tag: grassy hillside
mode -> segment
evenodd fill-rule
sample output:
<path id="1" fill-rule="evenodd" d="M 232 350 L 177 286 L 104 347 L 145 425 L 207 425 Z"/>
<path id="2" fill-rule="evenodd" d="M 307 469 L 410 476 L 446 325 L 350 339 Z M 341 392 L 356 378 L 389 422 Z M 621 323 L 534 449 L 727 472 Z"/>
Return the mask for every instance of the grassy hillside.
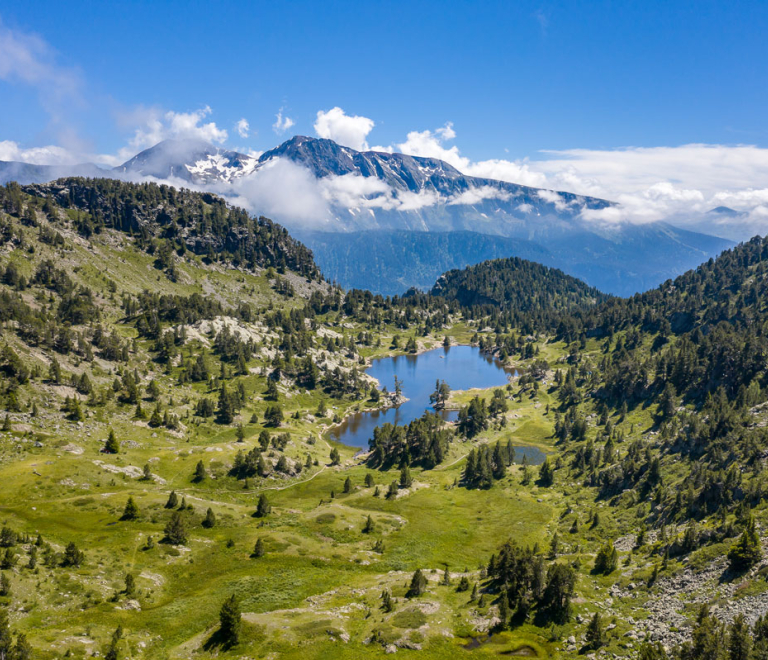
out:
<path id="1" fill-rule="evenodd" d="M 738 613 L 747 615 L 727 631 L 731 638 L 756 620 L 768 592 L 763 561 L 765 420 L 764 280 L 767 242 L 754 241 L 653 292 L 627 300 L 607 299 L 559 273 L 521 262 L 496 263 L 449 278 L 483 291 L 483 300 L 416 294 L 390 301 L 363 291 L 345 293 L 320 279 L 310 253 L 267 219 L 256 220 L 210 196 L 145 186 L 74 180 L 42 186 L 0 188 L 0 309 L 2 318 L 0 472 L 0 646 L 8 639 L 29 657 L 210 658 L 376 658 L 395 653 L 420 658 L 527 656 L 576 657 L 590 652 L 661 659 L 665 652 L 642 641 L 698 642 L 685 658 L 711 657 Z M 370 454 L 332 443 L 325 432 L 350 412 L 395 404 L 397 399 L 363 373 L 372 358 L 427 350 L 447 343 L 474 343 L 518 371 L 508 386 L 489 390 L 441 391 L 439 405 L 460 411 L 456 424 L 432 416 L 378 433 Z M 537 448 L 548 457 L 540 467 L 519 459 L 521 447 Z M 701 604 L 717 606 L 717 619 L 699 613 Z M 758 651 L 763 641 L 760 625 L 749 633 Z M 225 622 L 239 621 L 237 641 Z"/>

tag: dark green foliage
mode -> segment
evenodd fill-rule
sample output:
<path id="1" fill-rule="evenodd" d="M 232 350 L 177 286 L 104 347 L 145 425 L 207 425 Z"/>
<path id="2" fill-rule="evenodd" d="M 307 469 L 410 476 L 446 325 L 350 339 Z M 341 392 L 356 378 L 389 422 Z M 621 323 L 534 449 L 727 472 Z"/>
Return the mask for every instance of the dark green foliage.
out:
<path id="1" fill-rule="evenodd" d="M 256 517 L 262 518 L 268 516 L 271 512 L 272 508 L 270 503 L 266 494 L 262 493 L 259 497 L 256 513 Z"/>
<path id="2" fill-rule="evenodd" d="M 196 465 L 195 471 L 193 477 L 193 481 L 197 483 L 204 481 L 207 477 L 207 472 L 203 463 L 201 459 Z"/>
<path id="3" fill-rule="evenodd" d="M 264 543 L 262 538 L 258 538 L 255 544 L 253 553 L 251 557 L 258 558 L 262 557 L 265 553 Z"/>
<path id="4" fill-rule="evenodd" d="M 165 505 L 165 509 L 174 509 L 178 506 L 179 502 L 178 501 L 178 497 L 174 490 L 169 495 L 168 499 Z"/>
<path id="5" fill-rule="evenodd" d="M 104 446 L 104 450 L 106 453 L 115 454 L 119 453 L 120 447 L 113 430 L 111 428 L 109 432 L 108 438 Z"/>
<path id="6" fill-rule="evenodd" d="M 164 529 L 164 542 L 173 545 L 186 545 L 187 541 L 187 530 L 183 515 L 180 511 L 174 511 Z"/>
<path id="7" fill-rule="evenodd" d="M 432 295 L 440 296 L 449 300 L 456 300 L 464 307 L 497 306 L 527 315 L 539 314 L 548 315 L 555 311 L 566 310 L 606 299 L 605 295 L 581 281 L 558 270 L 516 257 L 506 259 L 496 259 L 460 270 L 452 270 L 443 275 L 432 290 Z"/>
<path id="8" fill-rule="evenodd" d="M 267 407 L 264 414 L 264 421 L 266 425 L 274 427 L 279 427 L 283 420 L 284 416 L 281 408 L 278 404 L 274 404 Z"/>
<path id="9" fill-rule="evenodd" d="M 487 406 L 484 399 L 475 396 L 467 406 L 461 408 L 459 412 L 459 421 L 458 425 L 460 432 L 464 434 L 467 438 L 472 438 L 487 428 L 489 415 Z"/>
<path id="10" fill-rule="evenodd" d="M 133 497 L 129 497 L 126 504 L 121 520 L 125 520 L 128 521 L 137 519 L 140 513 L 138 505 L 134 501 Z"/>
<path id="11" fill-rule="evenodd" d="M 548 613 L 550 619 L 557 623 L 562 624 L 570 620 L 571 610 L 571 600 L 574 594 L 576 582 L 576 572 L 571 566 L 560 563 L 554 563 L 548 568 L 546 586 L 540 602 L 542 609 Z"/>
<path id="12" fill-rule="evenodd" d="M 607 575 L 615 571 L 618 567 L 619 560 L 618 553 L 612 542 L 608 542 L 600 548 L 595 558 L 594 571 L 596 573 Z"/>
<path id="13" fill-rule="evenodd" d="M 762 557 L 762 552 L 759 534 L 757 532 L 755 522 L 753 516 L 749 514 L 744 530 L 739 538 L 731 547 L 728 553 L 728 558 L 732 569 L 738 571 L 746 570 L 758 562 Z"/>
<path id="14" fill-rule="evenodd" d="M 410 585 L 406 593 L 406 598 L 411 598 L 419 596 L 426 592 L 427 581 L 421 569 L 417 569 L 413 574 Z"/>
<path id="15" fill-rule="evenodd" d="M 208 508 L 204 519 L 202 522 L 202 527 L 209 529 L 215 527 L 217 522 L 216 517 L 212 509 Z"/>
<path id="16" fill-rule="evenodd" d="M 242 617 L 238 598 L 233 594 L 222 605 L 219 616 L 220 622 L 219 634 L 222 645 L 228 648 L 234 646 L 239 642 L 240 638 L 242 623 Z"/>
<path id="17" fill-rule="evenodd" d="M 66 547 L 62 561 L 62 566 L 69 567 L 79 567 L 83 564 L 85 557 L 84 552 L 80 550 L 74 542 L 70 542 Z"/>
<path id="18" fill-rule="evenodd" d="M 596 650 L 603 646 L 606 642 L 605 636 L 606 636 L 605 628 L 600 613 L 596 612 L 590 621 L 587 627 L 585 637 L 587 643 L 587 647 L 592 650 Z"/>
<path id="19" fill-rule="evenodd" d="M 439 415 L 427 412 L 420 418 L 412 421 L 406 427 L 387 423 L 375 428 L 369 444 L 371 451 L 369 462 L 375 466 L 386 466 L 403 463 L 419 464 L 428 469 L 432 468 L 441 463 L 453 438 L 453 432 L 447 428 Z"/>
<path id="20" fill-rule="evenodd" d="M 573 568 L 564 564 L 552 563 L 547 571 L 543 557 L 537 554 L 530 548 L 524 548 L 510 541 L 502 545 L 498 554 L 491 557 L 486 570 L 492 584 L 504 590 L 510 609 L 515 609 L 519 612 L 526 612 L 534 604 L 538 604 L 539 612 L 545 620 L 561 623 L 566 622 L 570 616 L 570 605 L 574 592 L 576 580 L 576 574 Z"/>

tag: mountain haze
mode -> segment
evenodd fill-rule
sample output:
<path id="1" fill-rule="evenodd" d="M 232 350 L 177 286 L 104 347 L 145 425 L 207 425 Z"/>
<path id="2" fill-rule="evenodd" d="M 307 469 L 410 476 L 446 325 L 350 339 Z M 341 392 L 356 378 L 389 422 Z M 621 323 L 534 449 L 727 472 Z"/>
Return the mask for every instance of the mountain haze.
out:
<path id="1" fill-rule="evenodd" d="M 309 171 L 299 185 L 312 190 L 317 207 L 311 218 L 293 216 L 290 211 L 270 214 L 312 247 L 325 276 L 347 287 L 367 288 L 377 293 L 396 294 L 414 286 L 427 289 L 444 270 L 472 265 L 490 258 L 519 256 L 561 269 L 610 294 L 629 295 L 655 286 L 694 267 L 732 245 L 729 240 L 680 229 L 664 222 L 607 224 L 585 218 L 615 206 L 611 201 L 466 175 L 442 160 L 378 151 L 357 151 L 328 139 L 297 136 L 258 156 L 243 154 L 196 140 L 165 140 L 108 171 L 88 164 L 73 169 L 83 175 L 135 180 L 159 180 L 236 197 L 249 197 L 248 181 L 285 161 Z M 64 168 L 0 162 L 0 181 L 17 180 L 22 183 L 39 183 L 67 173 Z M 250 202 L 257 211 L 275 196 L 296 194 L 294 190 L 280 191 L 281 173 L 265 191 L 263 185 Z M 446 238 L 453 231 L 470 240 Z"/>

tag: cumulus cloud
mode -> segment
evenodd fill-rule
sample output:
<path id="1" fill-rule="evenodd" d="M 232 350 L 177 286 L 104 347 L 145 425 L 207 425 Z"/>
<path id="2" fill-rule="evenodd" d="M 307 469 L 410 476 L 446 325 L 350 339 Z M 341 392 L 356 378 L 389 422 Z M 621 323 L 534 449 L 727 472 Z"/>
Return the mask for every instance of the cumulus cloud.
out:
<path id="1" fill-rule="evenodd" d="M 124 162 L 140 151 L 167 139 L 196 140 L 222 145 L 228 138 L 227 129 L 219 128 L 215 122 L 204 120 L 213 113 L 209 105 L 189 112 L 180 112 L 153 107 L 138 106 L 130 110 L 117 112 L 117 125 L 133 133 L 126 146 L 122 148 L 115 154 L 104 154 L 96 156 L 94 160 L 101 164 L 113 166 Z"/>
<path id="2" fill-rule="evenodd" d="M 451 165 L 464 174 L 481 178 L 495 179 L 535 187 L 547 186 L 547 180 L 544 174 L 533 171 L 525 161 L 513 161 L 498 159 L 475 162 L 464 156 L 456 145 L 448 147 L 443 143 L 455 139 L 456 133 L 452 125 L 449 121 L 442 127 L 435 130 L 413 131 L 407 134 L 405 142 L 396 145 L 398 151 L 409 155 L 441 159 Z"/>
<path id="3" fill-rule="evenodd" d="M 274 132 L 279 135 L 284 133 L 294 126 L 295 122 L 292 118 L 283 115 L 283 108 L 281 108 L 276 115 L 276 120 L 272 127 Z"/>
<path id="4" fill-rule="evenodd" d="M 335 107 L 327 111 L 318 111 L 314 127 L 316 134 L 322 138 L 330 139 L 344 146 L 361 151 L 370 149 L 366 139 L 375 125 L 374 121 L 366 117 L 347 115 L 344 110 L 339 107 Z"/>
<path id="5" fill-rule="evenodd" d="M 245 118 L 241 118 L 235 125 L 235 128 L 238 134 L 242 138 L 248 138 L 250 129 L 249 122 Z"/>

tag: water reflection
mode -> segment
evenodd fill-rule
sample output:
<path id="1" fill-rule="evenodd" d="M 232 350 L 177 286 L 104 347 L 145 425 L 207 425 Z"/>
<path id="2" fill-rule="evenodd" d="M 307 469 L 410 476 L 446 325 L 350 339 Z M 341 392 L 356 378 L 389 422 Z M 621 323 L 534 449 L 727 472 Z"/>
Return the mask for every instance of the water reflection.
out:
<path id="1" fill-rule="evenodd" d="M 480 352 L 479 348 L 472 346 L 453 346 L 448 348 L 440 348 L 417 355 L 402 355 L 375 360 L 367 372 L 378 380 L 381 387 L 386 386 L 389 391 L 394 391 L 395 376 L 402 381 L 402 392 L 409 399 L 397 408 L 357 413 L 346 418 L 343 423 L 331 430 L 330 434 L 333 439 L 348 445 L 367 449 L 374 428 L 387 422 L 400 425 L 404 425 L 421 416 L 425 410 L 432 410 L 429 398 L 438 380 L 444 380 L 454 390 L 464 390 L 472 388 L 487 388 L 505 385 L 514 371 L 505 369 L 498 360 Z M 454 421 L 458 415 L 458 411 L 441 411 L 445 420 Z"/>

